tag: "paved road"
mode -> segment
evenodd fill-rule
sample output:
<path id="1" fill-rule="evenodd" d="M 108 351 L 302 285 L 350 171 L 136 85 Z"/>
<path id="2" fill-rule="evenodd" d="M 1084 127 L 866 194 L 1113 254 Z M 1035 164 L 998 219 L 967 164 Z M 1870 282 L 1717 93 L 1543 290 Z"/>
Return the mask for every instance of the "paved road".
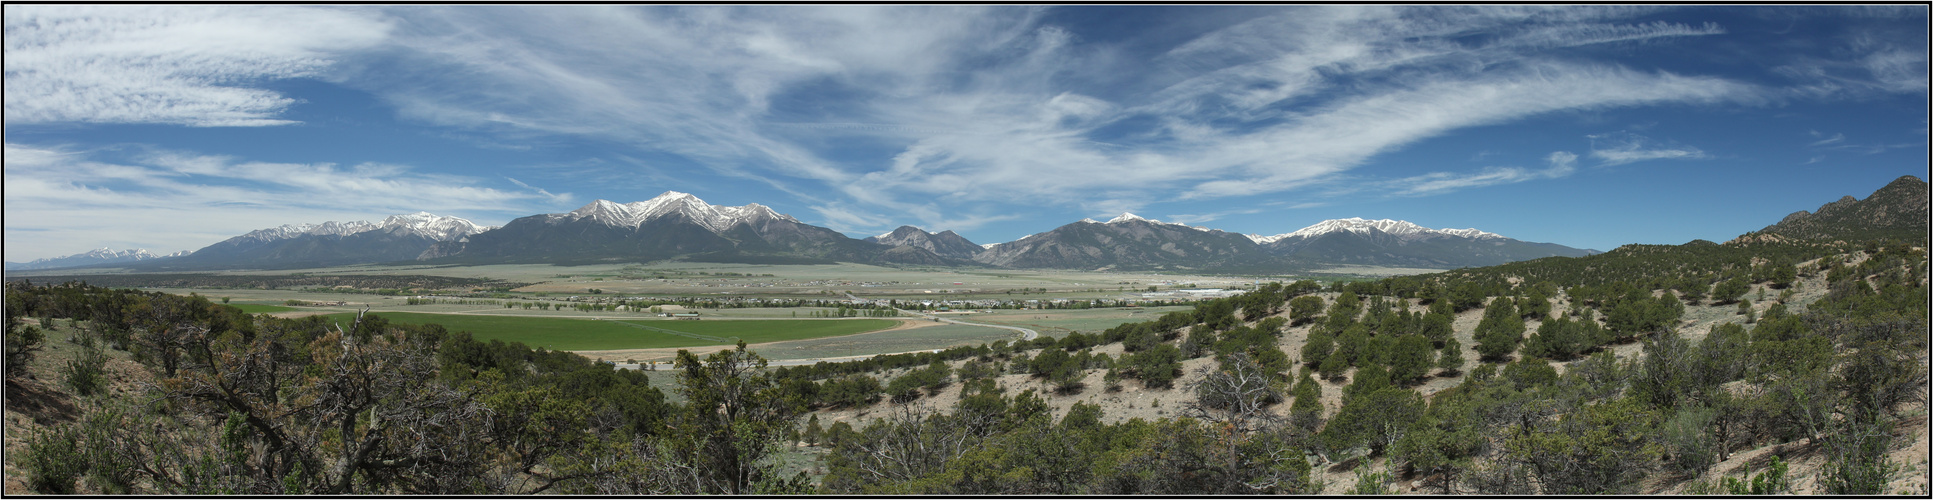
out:
<path id="1" fill-rule="evenodd" d="M 1038 333 L 1034 330 L 1020 327 L 993 324 L 975 323 L 945 318 L 940 318 L 936 316 L 918 312 L 901 309 L 895 309 L 903 314 L 913 315 L 927 318 L 949 323 L 974 326 L 978 326 L 1012 330 L 1019 332 L 1023 335 L 1023 340 L 1032 340 L 1038 337 Z M 851 294 L 849 291 L 841 291 L 849 298 L 855 300 L 863 300 Z"/>
<path id="2" fill-rule="evenodd" d="M 1023 340 L 1032 340 L 1038 337 L 1038 333 L 1034 330 L 1020 327 L 1004 325 L 968 322 L 947 318 L 943 318 L 914 311 L 899 310 L 901 313 L 919 316 L 937 320 L 938 321 L 956 324 L 987 327 L 1011 330 L 1019 332 L 1023 335 Z"/>

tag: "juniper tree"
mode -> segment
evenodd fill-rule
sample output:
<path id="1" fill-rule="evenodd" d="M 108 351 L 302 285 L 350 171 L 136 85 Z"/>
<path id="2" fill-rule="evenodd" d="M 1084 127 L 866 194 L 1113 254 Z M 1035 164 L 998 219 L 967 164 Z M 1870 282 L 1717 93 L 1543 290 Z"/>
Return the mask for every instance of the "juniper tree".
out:
<path id="1" fill-rule="evenodd" d="M 1487 360 L 1499 360 L 1507 358 L 1514 351 L 1522 340 L 1525 327 L 1522 318 L 1517 315 L 1512 301 L 1505 297 L 1498 297 L 1492 301 L 1486 309 L 1484 316 L 1474 332 L 1478 352 Z"/>

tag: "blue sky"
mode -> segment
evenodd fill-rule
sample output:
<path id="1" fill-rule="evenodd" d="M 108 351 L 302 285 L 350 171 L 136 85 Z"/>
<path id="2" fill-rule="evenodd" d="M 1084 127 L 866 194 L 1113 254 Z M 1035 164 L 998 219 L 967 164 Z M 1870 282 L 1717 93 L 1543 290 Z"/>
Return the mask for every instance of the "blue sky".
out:
<path id="1" fill-rule="evenodd" d="M 5 9 L 5 260 L 19 262 L 104 247 L 189 251 L 256 228 L 427 211 L 495 225 L 520 216 L 567 211 L 600 198 L 629 203 L 675 189 L 720 205 L 761 204 L 859 238 L 908 224 L 991 243 L 1122 212 L 1244 233 L 1278 235 L 1333 217 L 1395 218 L 1437 228 L 1477 228 L 1516 238 L 1605 250 L 1624 244 L 1724 240 L 1847 195 L 1864 196 L 1898 176 L 1928 174 L 1928 38 L 1926 7 L 1426 6 L 1029 7 L 1025 6 L 151 6 L 7 5 Z"/>

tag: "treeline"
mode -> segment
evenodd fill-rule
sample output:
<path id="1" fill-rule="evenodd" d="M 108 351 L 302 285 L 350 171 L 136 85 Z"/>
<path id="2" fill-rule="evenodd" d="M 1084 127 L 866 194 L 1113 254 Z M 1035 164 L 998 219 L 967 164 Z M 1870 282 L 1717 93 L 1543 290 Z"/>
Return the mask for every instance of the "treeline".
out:
<path id="1" fill-rule="evenodd" d="M 437 297 L 407 297 L 405 303 L 407 305 L 427 305 L 442 304 L 465 305 L 504 305 L 508 309 L 509 303 L 505 301 L 484 299 L 449 298 Z"/>
<path id="2" fill-rule="evenodd" d="M 883 317 L 900 317 L 898 310 L 890 308 L 874 307 L 854 307 L 840 306 L 834 309 L 812 311 L 808 316 L 816 318 Z"/>
<path id="3" fill-rule="evenodd" d="M 897 303 L 874 303 L 854 304 L 846 300 L 802 299 L 735 299 L 721 300 L 713 298 L 689 297 L 676 298 L 624 299 L 597 300 L 596 302 L 613 306 L 621 305 L 640 310 L 645 310 L 656 306 L 675 305 L 690 309 L 774 308 L 794 308 L 809 307 L 861 309 L 884 309 L 897 307 Z"/>

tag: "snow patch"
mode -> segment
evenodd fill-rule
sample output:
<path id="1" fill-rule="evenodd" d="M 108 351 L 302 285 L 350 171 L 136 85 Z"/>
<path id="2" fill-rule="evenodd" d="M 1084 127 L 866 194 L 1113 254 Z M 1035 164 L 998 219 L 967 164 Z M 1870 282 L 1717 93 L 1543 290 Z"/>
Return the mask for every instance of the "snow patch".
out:
<path id="1" fill-rule="evenodd" d="M 380 222 L 360 221 L 290 224 L 248 232 L 238 238 L 265 242 L 282 240 L 311 235 L 326 235 L 345 236 L 379 230 L 399 230 L 439 241 L 455 240 L 492 229 L 494 226 L 481 226 L 462 218 L 450 216 L 438 216 L 425 211 L 412 214 L 391 215 Z"/>
<path id="2" fill-rule="evenodd" d="M 588 218 L 603 224 L 616 227 L 635 227 L 649 221 L 673 214 L 680 214 L 714 232 L 722 232 L 739 224 L 767 218 L 794 222 L 798 220 L 756 203 L 738 207 L 711 205 L 691 194 L 674 191 L 668 191 L 649 200 L 622 204 L 600 199 L 559 217 L 552 217 L 553 221 L 571 221 Z"/>
<path id="3" fill-rule="evenodd" d="M 1497 234 L 1481 231 L 1473 228 L 1463 229 L 1431 229 L 1405 221 L 1388 219 L 1370 220 L 1357 217 L 1326 220 L 1293 232 L 1270 236 L 1244 234 L 1257 244 L 1265 244 L 1289 238 L 1304 237 L 1312 237 L 1342 231 L 1358 233 L 1367 233 L 1373 230 L 1397 236 L 1406 239 L 1418 239 L 1441 236 L 1450 236 L 1481 239 L 1500 239 L 1505 237 Z"/>

